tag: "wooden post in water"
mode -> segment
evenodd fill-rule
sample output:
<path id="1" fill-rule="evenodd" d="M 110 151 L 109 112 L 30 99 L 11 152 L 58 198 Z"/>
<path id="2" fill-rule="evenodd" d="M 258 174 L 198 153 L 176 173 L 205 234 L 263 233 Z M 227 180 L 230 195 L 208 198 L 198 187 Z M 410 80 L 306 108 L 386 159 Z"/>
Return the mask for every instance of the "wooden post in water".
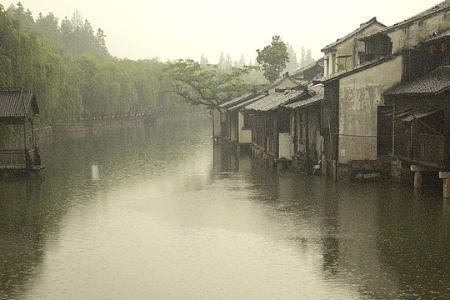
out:
<path id="1" fill-rule="evenodd" d="M 34 128 L 34 124 L 33 120 L 31 120 L 31 124 L 32 136 L 32 144 L 33 148 L 36 148 L 37 145 L 36 140 L 35 132 Z"/>
<path id="2" fill-rule="evenodd" d="M 412 172 L 414 172 L 414 188 L 417 189 L 421 189 L 423 185 L 423 172 L 425 171 L 424 168 L 421 167 L 416 165 L 411 165 L 410 169 L 411 169 Z"/>
<path id="3" fill-rule="evenodd" d="M 450 172 L 440 172 L 439 174 L 439 178 L 443 180 L 443 198 L 446 199 L 450 199 Z"/>

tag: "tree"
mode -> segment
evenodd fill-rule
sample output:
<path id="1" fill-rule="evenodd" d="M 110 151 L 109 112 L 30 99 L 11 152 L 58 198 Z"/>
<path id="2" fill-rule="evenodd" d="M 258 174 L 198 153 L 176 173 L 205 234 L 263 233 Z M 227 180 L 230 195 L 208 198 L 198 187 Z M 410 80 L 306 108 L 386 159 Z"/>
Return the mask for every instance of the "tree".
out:
<path id="1" fill-rule="evenodd" d="M 59 20 L 51 13 L 47 14 L 49 15 L 44 16 L 40 13 L 35 23 L 35 28 L 36 32 L 40 34 L 44 37 L 50 41 L 53 41 L 56 45 L 61 46 L 61 33 L 59 27 Z"/>
<path id="2" fill-rule="evenodd" d="M 311 49 L 308 49 L 306 54 L 305 61 L 305 65 L 308 65 L 314 62 L 314 60 L 312 56 L 312 53 Z"/>
<path id="3" fill-rule="evenodd" d="M 275 82 L 280 76 L 282 72 L 286 67 L 287 62 L 289 61 L 289 57 L 287 49 L 287 45 L 282 41 L 280 36 L 273 36 L 271 44 L 267 46 L 262 50 L 257 49 L 257 60 L 258 64 L 262 65 L 264 76 L 271 82 Z"/>
<path id="4" fill-rule="evenodd" d="M 215 108 L 220 104 L 255 89 L 254 85 L 246 83 L 243 76 L 249 73 L 252 68 L 234 68 L 224 71 L 219 68 L 202 68 L 200 64 L 192 60 L 179 60 L 169 64 L 164 71 L 162 79 L 166 82 L 171 83 L 166 92 L 182 97 L 187 102 L 194 105 L 202 105 L 211 108 Z"/>
<path id="5" fill-rule="evenodd" d="M 299 67 L 296 54 L 292 46 L 288 44 L 288 48 L 289 62 L 287 63 L 286 70 L 287 72 L 292 73 L 296 71 Z"/>
<path id="6" fill-rule="evenodd" d="M 108 47 L 107 49 L 105 38 L 106 40 L 106 36 L 104 32 L 101 28 L 98 28 L 97 31 L 95 38 L 96 39 L 96 43 L 97 51 L 99 54 L 107 55 L 109 54 Z"/>
<path id="7" fill-rule="evenodd" d="M 222 51 L 219 59 L 218 64 L 218 65 L 220 68 L 224 68 L 225 64 L 225 57 L 223 52 Z"/>
<path id="8" fill-rule="evenodd" d="M 209 63 L 208 59 L 203 55 L 205 54 L 201 54 L 200 63 L 200 65 L 204 66 L 209 64 Z"/>
<path id="9" fill-rule="evenodd" d="M 225 69 L 228 69 L 232 68 L 233 65 L 233 61 L 231 56 L 228 52 L 225 62 Z"/>
<path id="10" fill-rule="evenodd" d="M 306 53 L 304 45 L 303 47 L 302 45 L 301 50 L 300 66 L 300 67 L 304 67 L 306 65 L 305 61 L 306 63 Z"/>
<path id="11" fill-rule="evenodd" d="M 241 54 L 240 60 L 239 61 L 239 65 L 240 67 L 244 67 L 246 64 L 244 54 Z"/>
<path id="12" fill-rule="evenodd" d="M 40 14 L 35 21 L 31 13 L 22 6 L 11 6 L 6 12 L 0 4 L 0 87 L 19 87 L 35 91 L 40 103 L 40 117 L 44 125 L 56 120 L 77 117 L 83 114 L 87 116 L 128 113 L 167 113 L 186 108 L 180 98 L 173 95 L 167 96 L 163 93 L 172 83 L 160 78 L 167 64 L 154 60 L 133 61 L 115 58 L 108 54 L 108 50 L 104 41 L 105 34 L 100 28 L 96 34 L 89 22 L 78 16 L 74 18 L 76 27 L 71 19 L 65 18 L 60 26 L 57 18 L 51 13 L 46 16 Z M 0 134 L 2 138 L 5 133 L 0 127 Z"/>

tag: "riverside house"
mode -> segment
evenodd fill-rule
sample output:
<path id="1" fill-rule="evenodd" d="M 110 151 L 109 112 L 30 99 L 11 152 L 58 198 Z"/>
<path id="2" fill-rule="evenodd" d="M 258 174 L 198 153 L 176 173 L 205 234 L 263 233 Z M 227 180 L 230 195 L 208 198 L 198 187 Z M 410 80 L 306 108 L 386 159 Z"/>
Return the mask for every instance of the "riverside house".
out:
<path id="1" fill-rule="evenodd" d="M 336 175 L 338 158 L 339 140 L 338 134 L 339 130 L 339 84 L 335 81 L 327 81 L 327 79 L 333 78 L 338 74 L 342 74 L 357 67 L 364 61 L 365 45 L 360 39 L 365 36 L 375 33 L 387 27 L 375 18 L 372 19 L 360 25 L 357 29 L 341 38 L 335 42 L 324 47 L 322 51 L 324 54 L 324 67 L 323 71 L 324 77 L 316 82 L 324 83 L 324 95 L 325 103 L 322 108 L 323 119 L 321 125 L 321 132 L 324 139 L 324 155 L 321 160 L 323 173 Z"/>
<path id="2" fill-rule="evenodd" d="M 22 134 L 13 144 L 9 144 L 2 142 L 2 149 L 0 149 L 0 173 L 26 173 L 37 172 L 42 169 L 41 161 L 38 148 L 38 143 L 34 127 L 34 117 L 39 114 L 39 108 L 34 92 L 14 89 L 0 90 L 0 124 L 7 126 L 13 126 L 17 128 L 17 132 Z"/>
<path id="3" fill-rule="evenodd" d="M 255 156 L 270 160 L 276 163 L 280 160 L 292 160 L 292 155 L 290 137 L 290 117 L 289 112 L 280 109 L 281 106 L 292 102 L 298 99 L 305 94 L 307 88 L 300 85 L 293 89 L 278 89 L 259 100 L 245 107 L 244 111 L 251 116 L 251 126 L 252 150 Z"/>
<path id="4" fill-rule="evenodd" d="M 248 121 L 234 108 L 238 107 L 244 103 L 248 103 L 251 99 L 256 98 L 261 94 L 253 92 L 241 96 L 226 102 L 219 105 L 217 109 L 212 110 L 213 134 L 214 139 L 216 143 L 231 142 L 239 142 L 239 122 L 246 123 L 242 126 L 245 128 Z"/>
<path id="5" fill-rule="evenodd" d="M 308 88 L 305 94 L 296 101 L 292 103 L 285 105 L 284 108 L 290 115 L 290 133 L 291 149 L 293 165 L 299 169 L 304 171 L 309 174 L 314 167 L 318 170 L 324 151 L 324 139 L 322 135 L 322 125 L 323 114 L 322 114 L 324 95 L 324 90 L 323 85 L 319 84 Z"/>
<path id="6" fill-rule="evenodd" d="M 379 162 L 386 158 L 392 157 L 393 151 L 393 118 L 406 116 L 396 113 L 392 118 L 392 105 L 385 102 L 385 94 L 397 87 L 414 80 L 446 62 L 444 58 L 448 53 L 445 43 L 441 43 L 450 28 L 450 1 L 444 1 L 434 7 L 406 20 L 392 26 L 378 30 L 374 33 L 362 37 L 358 39 L 365 44 L 365 52 L 359 54 L 360 64 L 350 69 L 331 74 L 324 78 L 325 96 L 328 106 L 330 133 L 332 137 L 328 146 L 328 159 L 334 161 L 334 174 L 337 176 L 345 174 L 352 168 L 353 163 L 362 161 L 373 162 L 373 166 L 380 166 Z M 445 71 L 429 75 L 430 77 L 441 76 Z M 428 109 L 422 109 L 421 113 L 427 113 Z M 439 41 L 433 44 L 435 38 Z M 430 80 L 425 77 L 425 81 Z M 391 96 L 395 94 L 386 94 Z"/>
<path id="7" fill-rule="evenodd" d="M 219 105 L 217 109 L 212 110 L 213 136 L 214 140 L 219 143 L 234 143 L 247 145 L 251 143 L 251 138 L 250 119 L 248 114 L 242 108 L 262 98 L 262 95 L 267 95 L 271 93 L 275 93 L 276 90 L 282 90 L 291 89 L 299 85 L 299 81 L 291 77 L 290 78 L 287 73 L 284 77 L 267 88 L 257 92 L 249 93 L 226 102 Z"/>

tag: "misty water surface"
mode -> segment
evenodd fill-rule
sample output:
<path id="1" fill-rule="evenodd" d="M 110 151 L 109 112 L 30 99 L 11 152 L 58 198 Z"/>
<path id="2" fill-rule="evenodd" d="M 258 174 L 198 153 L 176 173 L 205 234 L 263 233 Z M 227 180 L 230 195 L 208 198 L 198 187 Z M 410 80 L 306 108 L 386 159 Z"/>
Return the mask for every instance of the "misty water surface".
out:
<path id="1" fill-rule="evenodd" d="M 208 120 L 166 124 L 148 129 L 126 130 L 119 133 L 83 138 L 64 138 L 42 146 L 43 158 L 47 167 L 40 180 L 28 179 L 2 180 L 0 187 L 0 299 L 335 299 L 450 299 L 450 207 L 442 201 L 439 191 L 417 196 L 409 188 L 386 183 L 354 184 L 340 183 L 336 185 L 324 178 L 308 177 L 293 173 L 272 171 L 254 162 L 244 152 L 239 156 L 229 147 L 212 147 Z"/>

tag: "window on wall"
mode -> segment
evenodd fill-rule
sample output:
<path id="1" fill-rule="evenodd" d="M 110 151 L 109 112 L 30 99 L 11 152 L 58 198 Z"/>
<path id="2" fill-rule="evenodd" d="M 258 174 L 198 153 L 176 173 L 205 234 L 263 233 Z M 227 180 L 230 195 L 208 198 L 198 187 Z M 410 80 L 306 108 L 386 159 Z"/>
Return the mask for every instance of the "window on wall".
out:
<path id="1" fill-rule="evenodd" d="M 332 54 L 331 59 L 331 74 L 334 74 L 336 71 L 336 54 Z"/>
<path id="2" fill-rule="evenodd" d="M 288 115 L 281 117 L 279 121 L 278 128 L 279 133 L 289 133 L 290 131 L 290 116 Z"/>
<path id="3" fill-rule="evenodd" d="M 226 113 L 221 112 L 220 114 L 221 118 L 221 123 L 226 123 L 227 121 L 227 117 Z"/>
<path id="4" fill-rule="evenodd" d="M 246 113 L 244 113 L 243 116 L 243 125 L 242 129 L 247 130 L 251 128 L 251 115 L 250 115 Z"/>

